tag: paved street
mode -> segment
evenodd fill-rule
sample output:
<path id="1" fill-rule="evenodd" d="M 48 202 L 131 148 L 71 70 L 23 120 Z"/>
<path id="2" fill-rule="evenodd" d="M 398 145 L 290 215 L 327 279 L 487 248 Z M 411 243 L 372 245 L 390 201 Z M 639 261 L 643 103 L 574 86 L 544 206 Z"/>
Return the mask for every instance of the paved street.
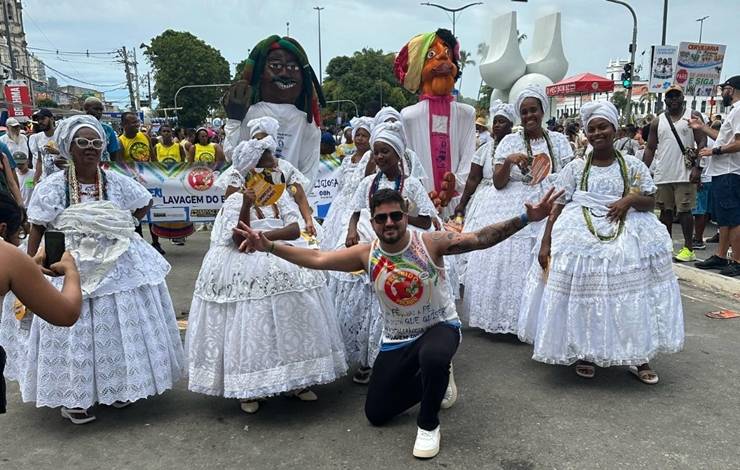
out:
<path id="1" fill-rule="evenodd" d="M 709 320 L 703 313 L 722 308 L 740 309 L 740 301 L 682 284 L 687 339 L 683 353 L 660 357 L 652 363 L 662 379 L 658 386 L 644 386 L 622 368 L 598 370 L 594 381 L 579 379 L 570 368 L 549 366 L 530 361 L 531 347 L 517 342 L 514 338 L 489 335 L 467 329 L 454 365 L 461 396 L 454 408 L 442 412 L 442 451 L 436 459 L 424 463 L 410 456 L 415 434 L 415 409 L 382 428 L 372 428 L 363 417 L 363 405 L 366 389 L 347 378 L 315 389 L 320 399 L 314 404 L 286 398 L 271 398 L 255 416 L 240 412 L 236 401 L 189 393 L 183 380 L 174 391 L 137 403 L 128 409 L 98 408 L 96 423 L 78 427 L 61 418 L 58 411 L 21 403 L 16 383 L 9 384 L 9 413 L 0 417 L 0 469 L 129 469 L 197 469 L 350 468 L 607 469 L 626 468 L 715 469 L 740 468 L 740 362 L 740 320 Z M 163 244 L 173 268 L 168 281 L 178 314 L 188 311 L 193 283 L 207 244 L 207 235 L 199 231 L 184 248 Z"/>

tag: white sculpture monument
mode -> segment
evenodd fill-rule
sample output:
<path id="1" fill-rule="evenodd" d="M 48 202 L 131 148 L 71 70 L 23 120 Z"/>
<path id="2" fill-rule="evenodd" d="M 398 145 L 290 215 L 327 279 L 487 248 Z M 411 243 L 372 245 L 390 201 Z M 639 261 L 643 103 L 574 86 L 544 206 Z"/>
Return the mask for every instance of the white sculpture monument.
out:
<path id="1" fill-rule="evenodd" d="M 494 89 L 490 100 L 500 99 L 505 102 L 512 100 L 529 84 L 536 84 L 546 87 L 564 78 L 568 68 L 568 62 L 564 54 L 562 43 L 560 13 L 553 13 L 537 19 L 532 42 L 532 49 L 525 63 L 519 47 L 517 25 L 515 11 L 494 18 L 492 22 L 492 30 L 487 57 L 480 63 L 480 74 L 484 81 Z"/>

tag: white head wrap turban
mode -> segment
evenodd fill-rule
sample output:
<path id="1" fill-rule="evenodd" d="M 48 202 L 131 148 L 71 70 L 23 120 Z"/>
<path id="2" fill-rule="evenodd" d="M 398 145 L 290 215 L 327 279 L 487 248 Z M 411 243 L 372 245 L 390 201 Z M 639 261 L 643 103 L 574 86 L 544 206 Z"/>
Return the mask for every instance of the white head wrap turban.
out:
<path id="1" fill-rule="evenodd" d="M 509 120 L 512 124 L 516 122 L 517 115 L 512 104 L 504 103 L 498 99 L 491 103 L 489 111 L 489 115 L 492 121 L 496 116 L 500 116 L 504 117 Z"/>
<path id="2" fill-rule="evenodd" d="M 364 129 L 370 134 L 374 123 L 373 118 L 364 116 L 362 117 L 355 117 L 350 120 L 351 130 L 352 139 L 354 140 L 356 133 L 358 129 Z"/>
<path id="3" fill-rule="evenodd" d="M 277 139 L 277 134 L 279 127 L 279 122 L 275 118 L 268 116 L 261 117 L 250 120 L 247 124 L 250 132 L 250 138 L 254 138 L 257 133 L 264 133 Z"/>
<path id="4" fill-rule="evenodd" d="M 400 122 L 402 121 L 401 113 L 389 105 L 380 109 L 377 113 L 374 118 L 373 126 L 376 126 L 392 118 Z"/>
<path id="5" fill-rule="evenodd" d="M 530 84 L 519 94 L 516 100 L 514 110 L 516 114 L 517 118 L 521 119 L 521 106 L 523 101 L 528 98 L 536 98 L 540 103 L 545 116 L 547 116 L 549 111 L 549 100 L 543 87 L 539 85 Z"/>
<path id="6" fill-rule="evenodd" d="M 94 117 L 90 115 L 74 115 L 63 120 L 58 124 L 54 133 L 53 140 L 58 146 L 60 154 L 66 159 L 71 160 L 72 158 L 70 150 L 75 134 L 82 128 L 86 127 L 95 131 L 104 142 L 104 149 L 107 145 L 107 141 L 105 132 L 99 121 Z"/>
<path id="7" fill-rule="evenodd" d="M 613 125 L 615 129 L 619 129 L 619 114 L 617 109 L 610 101 L 602 101 L 598 102 L 588 102 L 581 107 L 580 111 L 583 127 L 586 128 L 591 120 L 595 118 L 602 118 L 607 120 Z"/>
<path id="8" fill-rule="evenodd" d="M 403 125 L 399 122 L 389 122 L 385 123 L 382 123 L 374 127 L 372 132 L 370 141 L 372 147 L 377 142 L 383 142 L 391 146 L 396 152 L 400 159 L 403 157 L 406 148 L 405 135 Z"/>
<path id="9" fill-rule="evenodd" d="M 243 174 L 256 167 L 256 166 L 266 149 L 274 153 L 277 146 L 275 139 L 270 135 L 262 139 L 251 139 L 247 141 L 243 141 L 237 145 L 233 153 L 233 168 Z"/>

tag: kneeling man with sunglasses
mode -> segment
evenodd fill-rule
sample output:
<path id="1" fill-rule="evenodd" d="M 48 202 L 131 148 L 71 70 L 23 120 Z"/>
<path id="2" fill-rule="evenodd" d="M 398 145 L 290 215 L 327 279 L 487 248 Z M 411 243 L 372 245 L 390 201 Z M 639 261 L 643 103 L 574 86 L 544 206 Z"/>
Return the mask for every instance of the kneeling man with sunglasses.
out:
<path id="1" fill-rule="evenodd" d="M 369 244 L 361 244 L 335 251 L 321 251 L 294 247 L 269 240 L 264 233 L 253 230 L 241 222 L 234 230 L 245 239 L 239 249 L 243 251 L 265 251 L 306 268 L 352 272 L 364 270 L 369 274 L 381 307 L 384 323 L 381 350 L 374 364 L 365 405 L 366 416 L 373 425 L 381 425 L 419 402 L 420 408 L 417 422 L 418 430 L 413 455 L 420 458 L 432 458 L 439 452 L 440 432 L 438 415 L 448 382 L 450 364 L 460 342 L 460 324 L 454 302 L 445 286 L 444 256 L 489 248 L 511 236 L 531 221 L 539 221 L 548 216 L 553 204 L 562 194 L 551 189 L 537 205 L 526 205 L 523 215 L 468 233 L 446 232 L 425 233 L 407 230 L 408 220 L 406 202 L 399 192 L 383 188 L 374 194 L 370 203 L 373 227 L 378 239 Z"/>

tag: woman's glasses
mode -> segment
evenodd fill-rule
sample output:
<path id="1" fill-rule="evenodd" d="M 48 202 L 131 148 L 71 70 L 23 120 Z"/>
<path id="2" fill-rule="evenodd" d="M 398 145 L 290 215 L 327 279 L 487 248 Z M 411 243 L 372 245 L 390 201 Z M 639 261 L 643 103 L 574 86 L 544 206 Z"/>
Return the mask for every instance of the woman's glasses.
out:
<path id="1" fill-rule="evenodd" d="M 73 140 L 76 146 L 81 149 L 86 149 L 90 147 L 96 150 L 102 150 L 105 144 L 105 142 L 101 139 L 94 139 L 90 140 L 85 138 L 78 137 Z"/>
<path id="2" fill-rule="evenodd" d="M 404 212 L 400 211 L 396 211 L 388 213 L 380 213 L 373 216 L 373 221 L 378 224 L 385 224 L 389 217 L 394 222 L 399 222 L 404 217 Z"/>

